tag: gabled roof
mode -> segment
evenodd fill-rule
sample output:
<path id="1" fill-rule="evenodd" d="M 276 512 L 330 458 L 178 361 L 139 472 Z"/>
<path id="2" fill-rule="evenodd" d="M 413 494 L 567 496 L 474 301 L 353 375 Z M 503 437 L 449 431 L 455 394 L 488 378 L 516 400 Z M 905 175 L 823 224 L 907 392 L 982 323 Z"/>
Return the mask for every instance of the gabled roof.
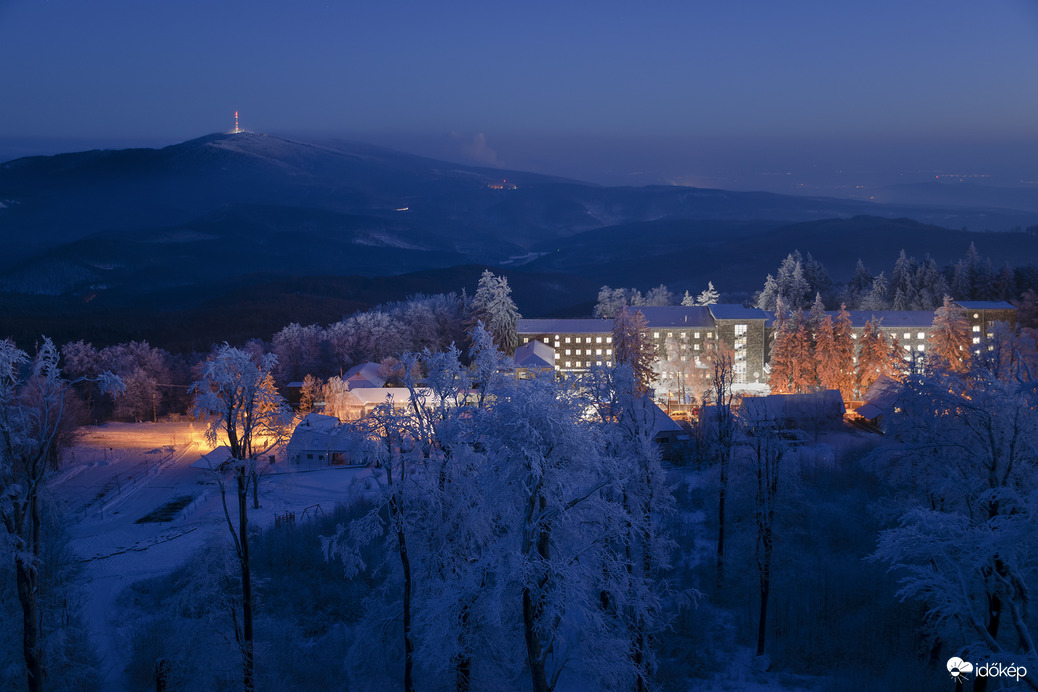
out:
<path id="1" fill-rule="evenodd" d="M 221 468 L 222 466 L 233 458 L 229 447 L 225 445 L 220 445 L 213 450 L 204 454 L 197 460 L 191 464 L 191 468 L 209 469 L 216 470 Z"/>
<path id="2" fill-rule="evenodd" d="M 386 382 L 386 378 L 380 375 L 380 366 L 378 363 L 366 362 L 353 367 L 348 370 L 344 379 L 351 390 L 357 387 L 383 387 Z"/>
<path id="3" fill-rule="evenodd" d="M 338 418 L 318 413 L 310 413 L 302 419 L 296 427 L 297 430 L 301 429 L 306 430 L 327 430 L 339 424 Z"/>
<path id="4" fill-rule="evenodd" d="M 1010 303 L 1003 301 L 954 301 L 954 303 L 967 310 L 989 310 L 993 309 L 1002 310 L 1014 310 L 1017 308 Z"/>
<path id="5" fill-rule="evenodd" d="M 862 396 L 865 405 L 856 409 L 857 413 L 867 418 L 874 418 L 892 409 L 903 387 L 902 383 L 885 375 L 877 379 Z"/>
<path id="6" fill-rule="evenodd" d="M 668 327 L 689 328 L 697 327 L 712 328 L 714 324 L 708 307 L 704 306 L 643 306 L 630 308 L 642 313 L 650 328 Z"/>
<path id="7" fill-rule="evenodd" d="M 533 340 L 518 347 L 513 356 L 513 362 L 517 367 L 531 369 L 554 369 L 556 355 L 554 349 L 538 340 Z"/>
<path id="8" fill-rule="evenodd" d="M 520 334 L 574 334 L 572 333 L 612 334 L 613 321 L 609 319 L 519 319 L 517 331 Z"/>

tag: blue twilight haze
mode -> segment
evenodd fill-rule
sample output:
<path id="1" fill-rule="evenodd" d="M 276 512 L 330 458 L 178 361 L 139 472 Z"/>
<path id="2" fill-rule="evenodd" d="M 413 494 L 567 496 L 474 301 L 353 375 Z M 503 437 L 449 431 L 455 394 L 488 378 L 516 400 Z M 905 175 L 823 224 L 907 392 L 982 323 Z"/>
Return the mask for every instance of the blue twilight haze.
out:
<path id="1" fill-rule="evenodd" d="M 611 183 L 674 183 L 796 191 L 927 180 L 941 174 L 986 176 L 994 183 L 1020 185 L 1038 179 L 1030 166 L 1038 150 L 1033 124 L 1038 108 L 1038 8 L 1024 0 L 843 3 L 823 2 L 660 2 L 643 5 L 612 0 L 514 3 L 420 2 L 338 3 L 220 0 L 161 3 L 150 0 L 3 0 L 0 11 L 0 130 L 0 158 L 94 146 L 161 145 L 232 127 L 235 109 L 247 129 L 281 134 L 359 139 L 435 156 L 566 175 Z"/>

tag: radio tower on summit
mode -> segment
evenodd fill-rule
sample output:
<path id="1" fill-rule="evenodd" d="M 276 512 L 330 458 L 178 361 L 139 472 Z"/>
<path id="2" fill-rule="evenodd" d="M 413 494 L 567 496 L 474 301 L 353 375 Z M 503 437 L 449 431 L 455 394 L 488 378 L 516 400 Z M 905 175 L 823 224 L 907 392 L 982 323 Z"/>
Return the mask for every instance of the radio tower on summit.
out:
<path id="1" fill-rule="evenodd" d="M 231 132 L 236 133 L 240 133 L 244 131 L 239 127 L 238 112 L 236 109 L 235 114 L 235 126 L 233 131 Z"/>

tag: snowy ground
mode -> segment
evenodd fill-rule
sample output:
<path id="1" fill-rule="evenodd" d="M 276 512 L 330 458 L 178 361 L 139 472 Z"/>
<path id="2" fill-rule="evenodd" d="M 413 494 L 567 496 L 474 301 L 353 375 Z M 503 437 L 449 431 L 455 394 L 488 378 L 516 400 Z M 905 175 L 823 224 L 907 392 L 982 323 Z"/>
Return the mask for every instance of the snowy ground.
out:
<path id="1" fill-rule="evenodd" d="M 69 518 L 73 549 L 84 564 L 85 617 L 102 658 L 106 690 L 126 689 L 123 673 L 128 647 L 125 636 L 133 624 L 114 621 L 115 605 L 120 593 L 134 582 L 171 572 L 207 541 L 230 541 L 217 482 L 212 472 L 190 466 L 212 448 L 204 440 L 204 426 L 196 423 L 111 424 L 83 429 L 80 441 L 64 456 L 62 470 L 52 480 L 49 487 Z M 289 469 L 283 460 L 268 468 L 260 483 L 261 509 L 250 511 L 250 521 L 261 527 L 273 524 L 275 515 L 294 511 L 297 521 L 307 512 L 326 512 L 360 492 L 374 488 L 368 469 L 345 468 L 312 470 Z M 724 690 L 817 690 L 817 680 L 765 672 L 749 652 L 741 652 L 714 681 L 698 683 L 693 689 L 717 692 Z M 178 499 L 182 506 L 169 521 L 137 523 L 140 519 Z"/>
<path id="2" fill-rule="evenodd" d="M 102 655 L 106 689 L 123 689 L 122 668 L 125 663 L 124 623 L 114 622 L 110 617 L 119 593 L 136 581 L 170 572 L 208 540 L 230 540 L 216 479 L 211 471 L 190 467 L 210 446 L 204 441 L 204 425 L 188 423 L 114 424 L 83 429 L 83 438 L 65 456 L 62 471 L 53 478 L 49 488 L 69 516 L 72 549 L 84 562 L 85 614 L 96 646 Z M 325 512 L 371 483 L 370 472 L 365 469 L 329 469 L 292 472 L 283 461 L 269 468 L 259 484 L 261 509 L 250 511 L 250 521 L 261 527 L 273 523 L 275 515 L 293 511 L 298 520 L 306 512 Z M 183 506 L 170 521 L 137 523 L 140 519 L 178 498 Z"/>

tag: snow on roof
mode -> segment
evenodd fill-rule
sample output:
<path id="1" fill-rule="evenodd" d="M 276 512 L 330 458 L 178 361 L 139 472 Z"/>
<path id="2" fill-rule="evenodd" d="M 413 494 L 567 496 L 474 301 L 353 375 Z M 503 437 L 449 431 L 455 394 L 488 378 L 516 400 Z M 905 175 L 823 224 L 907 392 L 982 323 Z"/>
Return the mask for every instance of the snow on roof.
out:
<path id="1" fill-rule="evenodd" d="M 233 459 L 230 448 L 226 445 L 222 445 L 209 452 L 204 454 L 197 460 L 191 464 L 191 468 L 198 468 L 207 470 L 214 469 L 218 469 L 227 462 Z"/>
<path id="2" fill-rule="evenodd" d="M 865 405 L 856 409 L 857 413 L 867 418 L 873 418 L 884 413 L 893 407 L 902 389 L 902 383 L 885 375 L 877 379 L 862 396 Z"/>
<path id="3" fill-rule="evenodd" d="M 714 323 L 709 310 L 707 306 L 643 306 L 631 308 L 642 313 L 650 327 L 713 327 Z"/>
<path id="4" fill-rule="evenodd" d="M 556 355 L 554 349 L 538 340 L 534 340 L 519 346 L 516 350 L 513 356 L 513 362 L 518 367 L 531 369 L 544 368 L 554 369 Z"/>
<path id="5" fill-rule="evenodd" d="M 519 319 L 517 330 L 519 334 L 554 334 L 577 333 L 612 334 L 613 321 L 609 319 Z"/>
<path id="6" fill-rule="evenodd" d="M 715 304 L 708 307 L 715 319 L 722 320 L 765 320 L 769 322 L 773 320 L 773 315 L 765 311 L 758 308 L 746 307 L 740 304 Z"/>
<path id="7" fill-rule="evenodd" d="M 366 362 L 353 367 L 347 371 L 345 379 L 350 389 L 358 387 L 383 387 L 386 382 L 386 378 L 380 375 L 380 366 L 378 363 Z"/>
<path id="8" fill-rule="evenodd" d="M 889 328 L 915 328 L 928 329 L 932 327 L 934 313 L 930 311 L 848 311 L 852 327 L 863 328 L 870 319 L 875 327 L 878 320 L 882 320 L 882 327 Z M 827 311 L 832 317 L 835 322 L 839 316 L 839 311 Z"/>
<path id="9" fill-rule="evenodd" d="M 1015 306 L 1005 301 L 954 301 L 956 304 L 965 309 L 972 310 L 988 310 L 992 309 L 1005 310 L 1016 310 Z"/>
<path id="10" fill-rule="evenodd" d="M 365 388 L 353 389 L 349 393 L 364 405 L 371 404 L 379 404 L 384 403 L 391 397 L 394 404 L 403 404 L 410 401 L 410 391 L 404 387 L 397 387 L 393 388 Z M 418 391 L 427 395 L 430 399 L 433 398 L 432 391 L 428 389 L 420 388 Z"/>
<path id="11" fill-rule="evenodd" d="M 315 413 L 310 413 L 302 419 L 296 427 L 297 431 L 299 428 L 314 430 L 327 430 L 339 424 L 338 417 Z"/>
<path id="12" fill-rule="evenodd" d="M 669 416 L 663 410 L 657 403 L 651 401 L 652 421 L 652 432 L 654 437 L 666 432 L 675 432 L 680 433 L 685 431 Z"/>

